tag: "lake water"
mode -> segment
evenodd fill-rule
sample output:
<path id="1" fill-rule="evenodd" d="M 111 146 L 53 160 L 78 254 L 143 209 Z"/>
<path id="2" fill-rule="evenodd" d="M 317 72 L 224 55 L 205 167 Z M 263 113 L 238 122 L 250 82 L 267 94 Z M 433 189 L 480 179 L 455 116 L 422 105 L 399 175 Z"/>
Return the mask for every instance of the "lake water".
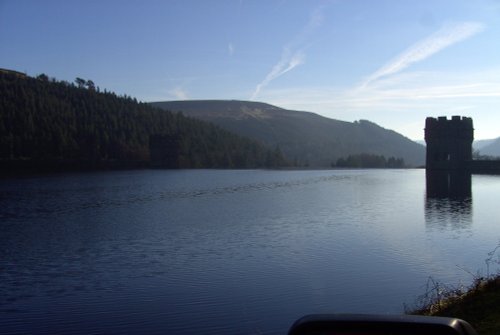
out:
<path id="1" fill-rule="evenodd" d="M 188 333 L 249 334 L 285 334 L 295 319 L 309 313 L 403 313 L 405 304 L 412 306 L 418 296 L 424 293 L 428 278 L 452 285 L 470 284 L 475 273 L 486 274 L 485 259 L 500 241 L 499 176 L 473 176 L 471 199 L 426 198 L 425 170 L 241 171 L 202 170 L 180 171 L 144 170 L 60 175 L 0 180 L 0 333 L 59 333 L 74 334 L 105 333 L 184 334 Z"/>

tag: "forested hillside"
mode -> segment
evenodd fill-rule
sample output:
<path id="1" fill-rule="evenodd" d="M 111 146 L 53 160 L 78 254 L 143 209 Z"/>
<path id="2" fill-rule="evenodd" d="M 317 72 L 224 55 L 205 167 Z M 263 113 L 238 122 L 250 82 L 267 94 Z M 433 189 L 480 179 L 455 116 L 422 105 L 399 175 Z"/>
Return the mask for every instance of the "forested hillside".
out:
<path id="1" fill-rule="evenodd" d="M 57 170 L 144 166 L 150 166 L 150 137 L 154 135 L 175 137 L 179 147 L 175 151 L 178 156 L 176 168 L 240 168 L 273 167 L 287 164 L 276 148 L 269 149 L 253 141 L 230 133 L 216 126 L 175 113 L 157 109 L 148 104 L 140 103 L 135 99 L 100 90 L 92 81 L 78 78 L 72 83 L 57 81 L 44 75 L 35 78 L 2 69 L 0 73 L 0 169 L 5 170 L 21 169 L 38 170 Z"/>
<path id="2" fill-rule="evenodd" d="M 212 122 L 234 133 L 260 141 L 272 147 L 279 146 L 285 156 L 299 166 L 320 167 L 329 167 L 333 165 L 340 159 L 346 159 L 350 156 L 357 155 L 369 155 L 382 156 L 386 158 L 403 159 L 406 165 L 411 166 L 425 165 L 425 147 L 391 130 L 383 128 L 372 122 L 364 120 L 353 122 L 348 122 L 327 118 L 314 113 L 289 110 L 260 102 L 216 100 L 194 101 L 173 101 L 152 103 L 152 105 L 169 110 L 182 111 L 185 115 Z"/>

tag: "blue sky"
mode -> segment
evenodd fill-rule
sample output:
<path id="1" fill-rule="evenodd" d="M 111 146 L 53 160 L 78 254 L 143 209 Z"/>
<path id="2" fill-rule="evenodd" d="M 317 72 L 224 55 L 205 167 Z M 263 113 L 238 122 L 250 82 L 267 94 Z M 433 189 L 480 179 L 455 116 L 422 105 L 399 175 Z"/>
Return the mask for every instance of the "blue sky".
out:
<path id="1" fill-rule="evenodd" d="M 398 132 L 412 139 L 422 139 L 425 116 L 460 115 L 474 117 L 476 139 L 500 137 L 500 2 L 492 0 L 390 0 L 340 0 L 336 1 L 294 0 L 236 0 L 102 1 L 0 0 L 0 67 L 21 71 L 33 76 L 43 73 L 61 80 L 73 81 L 77 77 L 93 80 L 100 88 L 135 97 L 142 101 L 193 99 L 233 99 L 262 101 L 286 108 L 314 112 L 331 118 L 348 121 L 366 119 Z"/>

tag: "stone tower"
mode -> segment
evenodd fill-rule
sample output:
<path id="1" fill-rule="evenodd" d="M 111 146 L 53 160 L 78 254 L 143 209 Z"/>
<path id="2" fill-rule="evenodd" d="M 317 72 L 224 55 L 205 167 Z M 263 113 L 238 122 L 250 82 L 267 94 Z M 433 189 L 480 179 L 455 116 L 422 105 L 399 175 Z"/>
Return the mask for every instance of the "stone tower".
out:
<path id="1" fill-rule="evenodd" d="M 426 155 L 426 170 L 467 170 L 472 160 L 472 152 L 473 132 L 474 132 L 472 119 L 467 117 L 453 116 L 450 121 L 445 117 L 434 118 L 430 117 L 426 118 L 425 134 L 425 138 L 427 146 Z"/>

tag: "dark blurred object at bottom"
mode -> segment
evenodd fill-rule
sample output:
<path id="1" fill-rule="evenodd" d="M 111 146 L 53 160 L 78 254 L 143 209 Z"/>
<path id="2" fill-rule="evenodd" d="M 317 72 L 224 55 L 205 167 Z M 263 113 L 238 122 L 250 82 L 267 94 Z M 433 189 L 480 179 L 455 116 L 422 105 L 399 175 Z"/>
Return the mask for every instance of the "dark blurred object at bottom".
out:
<path id="1" fill-rule="evenodd" d="M 303 317 L 295 322 L 289 331 L 289 335 L 317 335 L 321 334 L 338 335 L 477 335 L 477 333 L 470 324 L 463 320 L 454 318 L 437 317 L 404 315 L 369 315 L 347 314 L 322 314 L 318 315 L 310 315 Z"/>

